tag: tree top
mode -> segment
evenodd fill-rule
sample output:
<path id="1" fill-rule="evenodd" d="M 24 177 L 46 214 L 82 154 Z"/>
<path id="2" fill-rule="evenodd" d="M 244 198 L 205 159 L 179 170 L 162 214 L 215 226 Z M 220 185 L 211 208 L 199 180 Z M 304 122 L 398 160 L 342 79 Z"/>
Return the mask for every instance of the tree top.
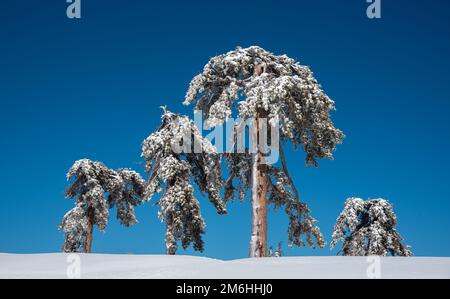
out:
<path id="1" fill-rule="evenodd" d="M 344 135 L 341 131 L 335 128 L 330 116 L 330 111 L 335 110 L 334 103 L 324 92 L 309 67 L 301 65 L 295 60 L 285 55 L 276 55 L 256 46 L 246 48 L 238 48 L 225 54 L 219 55 L 210 59 L 201 73 L 194 77 L 190 83 L 184 102 L 185 106 L 195 102 L 195 109 L 202 111 L 205 118 L 205 126 L 211 127 L 222 123 L 232 116 L 232 108 L 237 108 L 239 117 L 243 119 L 261 117 L 268 118 L 270 124 L 279 123 L 282 140 L 290 140 L 296 146 L 301 145 L 307 154 L 306 163 L 317 165 L 317 158 L 333 158 L 331 151 L 335 150 L 336 145 L 342 142 Z"/>

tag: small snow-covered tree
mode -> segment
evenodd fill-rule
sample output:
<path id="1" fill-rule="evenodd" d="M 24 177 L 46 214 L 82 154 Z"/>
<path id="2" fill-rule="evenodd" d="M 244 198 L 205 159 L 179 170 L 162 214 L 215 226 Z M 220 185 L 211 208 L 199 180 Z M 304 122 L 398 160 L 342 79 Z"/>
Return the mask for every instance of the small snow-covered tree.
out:
<path id="1" fill-rule="evenodd" d="M 258 125 L 262 119 L 268 119 L 270 124 L 279 123 L 281 140 L 279 147 L 282 167 L 265 164 L 263 152 L 231 154 L 225 155 L 229 169 L 230 177 L 225 186 L 226 199 L 232 199 L 236 189 L 233 185 L 234 180 L 238 181 L 237 191 L 241 200 L 245 197 L 247 191 L 251 186 L 252 222 L 252 229 L 250 245 L 250 256 L 257 257 L 267 256 L 267 200 L 276 207 L 284 206 L 289 218 L 288 238 L 290 246 L 294 245 L 301 246 L 306 245 L 301 236 L 306 236 L 306 242 L 313 247 L 317 244 L 322 247 L 326 244 L 319 229 L 315 224 L 316 220 L 309 215 L 310 211 L 304 202 L 300 202 L 298 193 L 288 172 L 282 146 L 283 141 L 291 141 L 296 149 L 300 144 L 306 153 L 306 164 L 317 166 L 320 158 L 332 158 L 332 152 L 344 136 L 342 132 L 334 127 L 329 111 L 334 110 L 334 103 L 323 91 L 309 68 L 284 55 L 277 56 L 259 47 L 241 48 L 212 58 L 205 66 L 202 73 L 194 77 L 191 82 L 185 98 L 184 104 L 196 103 L 196 110 L 201 110 L 206 120 L 205 124 L 210 127 L 221 124 L 232 115 L 232 107 L 237 107 L 239 118 L 244 120 L 253 119 Z M 253 129 L 252 136 L 261 136 L 257 125 Z"/>
<path id="2" fill-rule="evenodd" d="M 271 245 L 268 249 L 267 257 L 268 256 L 269 257 L 273 257 L 274 255 L 273 247 Z"/>
<path id="3" fill-rule="evenodd" d="M 412 256 L 409 246 L 402 245 L 402 238 L 395 228 L 397 224 L 397 219 L 392 206 L 389 202 L 383 199 L 374 199 L 365 201 L 359 198 L 350 198 L 346 200 L 344 209 L 337 219 L 333 233 L 331 245 L 332 250 L 338 242 L 344 242 L 340 253 L 345 256 L 363 256 L 374 255 L 385 256 L 389 254 L 393 256 Z"/>
<path id="4" fill-rule="evenodd" d="M 142 150 L 142 155 L 146 162 L 146 170 L 151 174 L 146 189 L 146 198 L 151 198 L 154 193 L 164 192 L 157 203 L 160 207 L 159 216 L 161 220 L 166 222 L 166 254 L 175 254 L 178 247 L 176 242 L 180 241 L 184 250 L 192 243 L 195 250 L 203 251 L 204 247 L 202 236 L 205 231 L 205 223 L 200 211 L 199 203 L 194 194 L 194 189 L 191 183 L 191 178 L 196 183 L 200 191 L 206 193 L 219 214 L 225 214 L 226 210 L 220 195 L 220 190 L 223 185 L 221 174 L 220 156 L 210 142 L 204 138 L 191 120 L 187 117 L 174 114 L 163 107 L 162 124 L 158 130 L 150 135 L 143 143 Z M 181 143 L 184 148 L 183 152 L 176 149 Z M 193 150 L 195 146 L 200 147 L 199 151 Z"/>
<path id="5" fill-rule="evenodd" d="M 60 228 L 65 234 L 65 240 L 63 246 L 63 252 L 79 252 L 82 248 L 87 253 L 91 253 L 91 248 L 93 236 L 93 228 L 96 224 L 100 230 L 104 231 L 108 222 L 109 214 L 109 209 L 117 205 L 117 216 L 121 223 L 127 226 L 135 224 L 137 221 L 134 214 L 134 206 L 141 203 L 144 190 L 144 181 L 136 172 L 124 169 L 117 171 L 107 168 L 104 164 L 86 159 L 82 159 L 75 162 L 67 174 L 67 179 L 73 181 L 66 191 L 66 198 L 71 198 L 75 199 L 75 207 L 64 215 Z M 105 193 L 109 194 L 108 199 Z"/>
<path id="6" fill-rule="evenodd" d="M 282 244 L 281 240 L 278 244 L 278 245 L 274 253 L 274 256 L 277 257 L 281 257 L 283 254 L 282 248 Z"/>
<path id="7" fill-rule="evenodd" d="M 269 247 L 267 256 L 270 257 L 281 257 L 283 253 L 282 250 L 282 242 L 280 241 L 277 246 L 275 250 L 274 250 L 272 246 Z"/>

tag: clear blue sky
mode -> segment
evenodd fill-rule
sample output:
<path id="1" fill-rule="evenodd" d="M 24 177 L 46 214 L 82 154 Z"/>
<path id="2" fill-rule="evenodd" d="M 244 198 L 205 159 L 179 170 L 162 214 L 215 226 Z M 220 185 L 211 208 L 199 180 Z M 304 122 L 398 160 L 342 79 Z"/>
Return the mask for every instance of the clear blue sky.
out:
<path id="1" fill-rule="evenodd" d="M 200 71 L 209 58 L 241 46 L 257 45 L 279 54 L 286 54 L 311 67 L 325 90 L 336 103 L 337 111 L 333 113 L 334 123 L 348 135 L 343 145 L 339 146 L 334 161 L 321 161 L 318 169 L 304 167 L 304 153 L 287 148 L 287 158 L 294 180 L 329 242 L 335 220 L 348 196 L 384 197 L 394 204 L 399 220 L 399 230 L 417 256 L 450 256 L 450 244 L 449 131 L 450 98 L 448 85 L 450 80 L 450 5 L 448 1 L 382 0 L 382 20 L 370 20 L 365 15 L 366 0 L 238 1 L 167 1 L 82 0 L 82 20 L 72 20 L 65 17 L 66 1 L 28 1 L 2 0 L 0 8 L 0 154 L 1 160 L 0 183 L 0 252 L 30 253 L 59 251 L 64 236 L 56 228 L 64 214 L 74 203 L 64 199 L 65 173 L 75 160 L 85 158 L 100 160 L 111 168 L 130 167 L 143 172 L 140 144 L 160 123 L 160 105 L 167 105 L 172 110 L 191 115 L 191 107 L 183 107 L 182 101 L 190 79 Z M 139 224 L 129 229 L 120 226 L 113 213 L 106 234 L 95 232 L 93 252 L 151 254 L 164 253 L 164 225 L 157 220 L 157 208 L 150 203 L 137 209 Z M 250 229 L 250 205 L 237 202 L 229 205 L 229 216 L 218 217 L 207 200 L 201 199 L 202 211 L 207 222 L 206 249 L 203 255 L 226 259 L 247 257 Z M 281 211 L 269 214 L 269 244 L 286 241 L 287 217 Z M 327 248 L 320 250 L 284 248 L 287 255 L 335 255 Z"/>

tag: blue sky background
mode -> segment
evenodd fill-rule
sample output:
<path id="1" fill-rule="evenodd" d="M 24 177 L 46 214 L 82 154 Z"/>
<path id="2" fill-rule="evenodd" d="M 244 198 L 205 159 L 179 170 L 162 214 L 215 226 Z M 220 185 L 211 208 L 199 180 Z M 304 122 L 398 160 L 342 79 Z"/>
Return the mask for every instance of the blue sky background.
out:
<path id="1" fill-rule="evenodd" d="M 191 108 L 181 104 L 190 79 L 200 71 L 209 58 L 241 46 L 258 45 L 277 54 L 286 54 L 311 67 L 325 90 L 336 103 L 337 111 L 333 113 L 334 124 L 348 135 L 343 145 L 339 146 L 334 161 L 321 161 L 318 169 L 305 167 L 304 154 L 287 147 L 287 159 L 295 182 L 329 243 L 333 225 L 347 196 L 384 197 L 394 204 L 399 220 L 399 230 L 417 256 L 450 256 L 450 242 L 449 134 L 450 24 L 450 1 L 382 1 L 382 20 L 371 20 L 366 18 L 366 0 L 238 1 L 167 1 L 82 0 L 82 19 L 74 21 L 65 17 L 66 1 L 26 1 L 2 0 L 0 6 L 0 158 L 0 252 L 29 253 L 59 251 L 64 237 L 56 228 L 64 213 L 74 206 L 72 201 L 64 200 L 65 174 L 74 161 L 81 158 L 100 160 L 111 168 L 130 167 L 143 173 L 143 162 L 140 156 L 141 141 L 160 125 L 160 104 L 192 116 Z M 140 224 L 128 229 L 120 226 L 113 213 L 106 234 L 95 232 L 93 252 L 151 254 L 164 254 L 164 226 L 157 218 L 157 208 L 150 203 L 136 209 Z M 250 205 L 237 202 L 229 205 L 229 215 L 219 218 L 207 200 L 201 199 L 202 211 L 207 222 L 206 249 L 203 255 L 225 259 L 247 257 L 250 232 Z M 269 213 L 269 244 L 286 243 L 287 218 L 283 211 Z M 331 255 L 330 249 L 285 249 L 285 255 Z"/>

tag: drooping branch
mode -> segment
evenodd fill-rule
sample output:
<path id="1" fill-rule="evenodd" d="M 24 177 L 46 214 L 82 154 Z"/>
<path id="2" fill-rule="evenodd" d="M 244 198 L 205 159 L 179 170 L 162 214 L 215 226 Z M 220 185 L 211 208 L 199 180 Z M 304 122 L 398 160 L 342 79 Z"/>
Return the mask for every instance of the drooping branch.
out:
<path id="1" fill-rule="evenodd" d="M 300 200 L 299 193 L 293 182 L 293 181 L 290 175 L 289 174 L 286 164 L 286 161 L 283 149 L 282 142 L 280 142 L 279 145 L 279 152 L 283 170 L 288 180 L 295 195 L 296 200 L 299 204 L 300 202 Z"/>

